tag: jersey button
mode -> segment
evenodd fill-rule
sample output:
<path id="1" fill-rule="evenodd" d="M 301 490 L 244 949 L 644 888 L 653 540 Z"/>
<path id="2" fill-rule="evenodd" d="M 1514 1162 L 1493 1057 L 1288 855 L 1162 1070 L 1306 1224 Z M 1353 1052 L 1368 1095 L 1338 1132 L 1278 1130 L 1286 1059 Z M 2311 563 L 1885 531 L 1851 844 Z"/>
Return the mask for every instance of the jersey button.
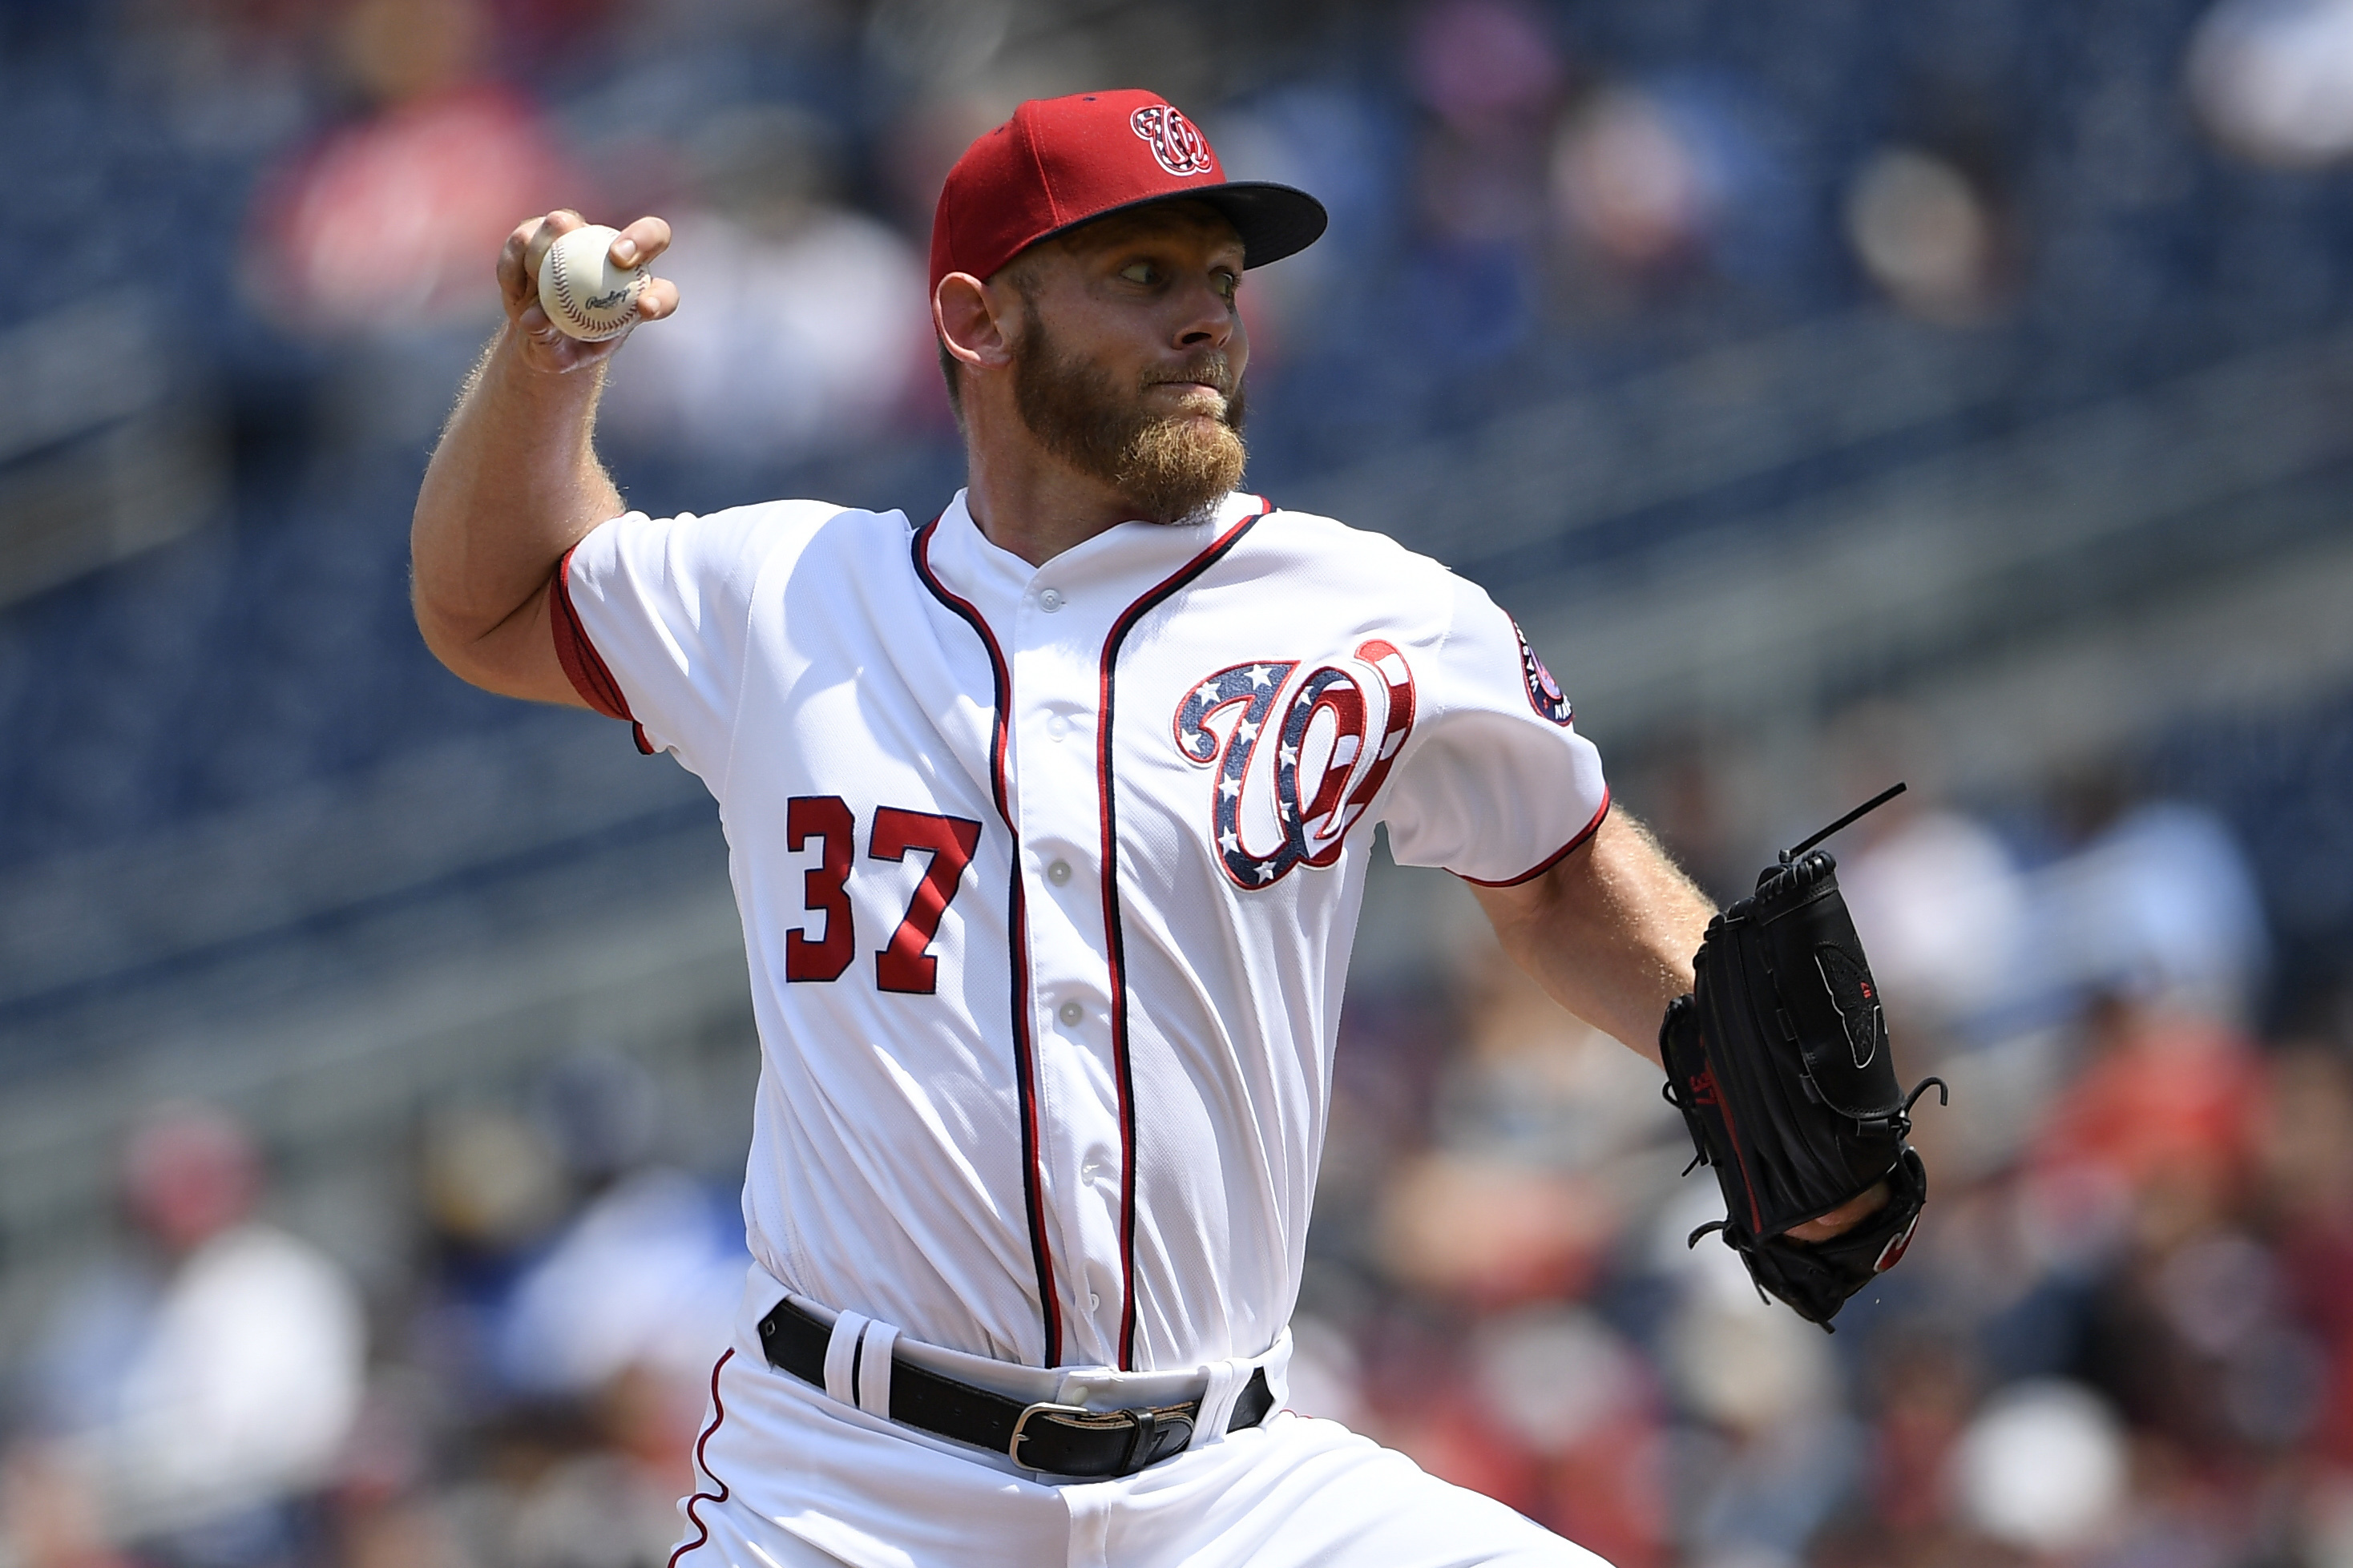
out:
<path id="1" fill-rule="evenodd" d="M 1088 1297 L 1088 1306 L 1091 1310 L 1099 1310 L 1101 1303 L 1099 1295 L 1091 1291 Z"/>
<path id="2" fill-rule="evenodd" d="M 1042 609 L 1049 613 L 1059 611 L 1065 603 L 1064 595 L 1058 589 L 1048 587 L 1041 590 L 1039 595 L 1039 602 Z"/>
<path id="3" fill-rule="evenodd" d="M 1067 738 L 1071 727 L 1070 721 L 1063 715 L 1057 713 L 1049 716 L 1045 722 L 1045 731 L 1050 739 L 1060 742 Z"/>
<path id="4" fill-rule="evenodd" d="M 1076 1026 L 1084 1017 L 1084 1008 L 1078 1000 L 1070 1000 L 1062 1004 L 1058 1011 L 1059 1019 L 1065 1026 Z"/>
<path id="5" fill-rule="evenodd" d="M 1071 879 L 1073 873 L 1071 865 L 1065 860 L 1057 859 L 1047 868 L 1046 874 L 1049 881 L 1059 887 L 1067 884 Z"/>

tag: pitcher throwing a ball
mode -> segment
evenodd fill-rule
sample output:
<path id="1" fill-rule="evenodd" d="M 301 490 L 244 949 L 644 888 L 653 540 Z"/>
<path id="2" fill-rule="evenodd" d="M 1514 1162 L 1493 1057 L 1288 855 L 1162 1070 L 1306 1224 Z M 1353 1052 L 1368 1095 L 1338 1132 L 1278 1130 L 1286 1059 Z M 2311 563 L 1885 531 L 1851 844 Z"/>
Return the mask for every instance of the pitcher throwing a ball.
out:
<path id="1" fill-rule="evenodd" d="M 1235 302 L 1245 271 L 1312 244 L 1325 224 L 1316 200 L 1287 186 L 1229 182 L 1199 130 L 1155 95 L 1121 90 L 1032 102 L 974 143 L 945 181 L 932 240 L 931 310 L 969 458 L 969 486 L 930 521 L 794 500 L 662 520 L 625 510 L 590 447 L 602 364 L 625 341 L 567 334 L 540 304 L 543 258 L 576 214 L 524 223 L 499 262 L 508 321 L 467 388 L 424 482 L 414 526 L 416 612 L 428 645 L 454 672 L 488 690 L 602 711 L 705 780 L 722 808 L 764 1054 L 744 1202 L 753 1268 L 733 1343 L 719 1357 L 677 1564 L 1564 1564 L 1585 1552 L 1332 1423 L 1284 1410 L 1288 1332 L 1323 1138 L 1340 998 L 1376 822 L 1402 863 L 1444 867 L 1472 884 L 1507 948 L 1565 1006 L 1651 1057 L 1713 911 L 1632 821 L 1611 814 L 1599 761 L 1544 666 L 1483 592 L 1390 541 L 1240 491 L 1247 339 Z M 618 276 L 656 261 L 670 233 L 644 217 L 592 258 Z M 1788 1231 L 1802 1242 L 1878 1223 L 1881 1184 Z M 677 291 L 658 277 L 636 285 L 638 326 L 671 313 Z"/>

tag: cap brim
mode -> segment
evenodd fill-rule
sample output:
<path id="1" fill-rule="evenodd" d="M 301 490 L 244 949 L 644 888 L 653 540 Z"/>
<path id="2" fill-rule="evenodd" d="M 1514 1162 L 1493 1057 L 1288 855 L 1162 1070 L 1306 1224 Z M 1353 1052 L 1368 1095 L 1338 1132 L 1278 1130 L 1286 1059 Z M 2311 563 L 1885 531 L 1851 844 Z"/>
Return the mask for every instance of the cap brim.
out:
<path id="1" fill-rule="evenodd" d="M 1328 225 L 1328 213 L 1319 199 L 1298 188 L 1270 182 L 1229 182 L 1191 190 L 1174 191 L 1113 205 L 1038 237 L 1028 244 L 1034 245 L 1116 214 L 1178 201 L 1198 201 L 1216 207 L 1234 226 L 1244 244 L 1246 269 L 1283 258 L 1306 248 L 1324 234 Z"/>
<path id="2" fill-rule="evenodd" d="M 1269 182 L 1230 182 L 1201 192 L 1197 197 L 1219 208 L 1233 224 L 1245 244 L 1245 268 L 1253 268 L 1289 257 L 1307 247 L 1324 234 L 1328 225 L 1328 213 L 1317 197 L 1294 187 Z"/>

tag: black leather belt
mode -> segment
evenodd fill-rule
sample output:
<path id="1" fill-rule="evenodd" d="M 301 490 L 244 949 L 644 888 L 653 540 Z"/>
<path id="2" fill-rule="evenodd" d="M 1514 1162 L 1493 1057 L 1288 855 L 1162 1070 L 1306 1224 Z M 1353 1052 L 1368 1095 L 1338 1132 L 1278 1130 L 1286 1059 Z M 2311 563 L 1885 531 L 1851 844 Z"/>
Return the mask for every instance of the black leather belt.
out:
<path id="1" fill-rule="evenodd" d="M 1023 1468 L 1060 1476 L 1094 1479 L 1131 1475 L 1188 1447 L 1199 1413 L 1199 1400 L 1145 1408 L 1098 1411 L 1051 1403 L 1028 1404 L 929 1370 L 893 1353 L 890 1390 L 891 1418 L 940 1436 L 1006 1455 Z M 771 1364 L 822 1389 L 831 1329 L 787 1298 L 758 1323 L 764 1352 Z M 1274 1399 L 1262 1369 L 1255 1369 L 1234 1404 L 1227 1431 L 1257 1426 L 1270 1414 Z"/>

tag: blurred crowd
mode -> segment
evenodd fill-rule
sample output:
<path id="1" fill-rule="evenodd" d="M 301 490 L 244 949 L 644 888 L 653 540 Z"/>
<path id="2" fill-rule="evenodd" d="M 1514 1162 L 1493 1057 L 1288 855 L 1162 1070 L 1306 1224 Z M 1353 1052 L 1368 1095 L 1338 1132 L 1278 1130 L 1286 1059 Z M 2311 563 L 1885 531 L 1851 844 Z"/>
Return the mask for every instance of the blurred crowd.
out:
<path id="1" fill-rule="evenodd" d="M 122 1245 L 63 1292 L 16 1378 L 0 1493 L 7 1560 L 25 1568 L 307 1564 L 637 1568 L 668 1556 L 712 1361 L 727 1335 L 747 1262 L 733 1194 L 659 1158 L 654 1137 L 662 1089 L 639 1065 L 607 1052 L 562 1058 L 510 1100 L 456 1103 L 425 1117 L 387 1194 L 404 1242 L 363 1278 L 345 1237 L 304 1237 L 277 1219 L 252 1135 L 220 1107 L 188 1102 L 155 1106 L 127 1137 L 121 1163 Z"/>
<path id="2" fill-rule="evenodd" d="M 603 222 L 665 213 L 685 307 L 620 356 L 603 438 L 625 481 L 676 509 L 855 482 L 858 501 L 936 506 L 959 473 L 922 311 L 920 255 L 940 174 L 1018 98 L 1113 79 L 1158 87 L 1198 113 L 1236 174 L 1296 181 L 1331 205 L 1331 238 L 1252 281 L 1254 483 L 1264 488 L 1739 336 L 1844 309 L 1890 309 L 1957 331 L 2002 323 L 2034 334 L 2033 374 L 1989 420 L 2332 323 L 2353 275 L 2353 213 L 2337 164 L 2353 147 L 2353 4 L 2344 0 L 2150 0 L 2131 5 L 1413 0 L 1411 4 L 1016 5 L 1001 0 L 137 0 L 77 8 L 0 0 L 0 205 L 46 241 L 16 258 L 28 323 L 0 334 L 0 363 L 46 395 L 0 416 L 0 486 L 64 485 L 121 425 L 183 409 L 224 470 L 217 516 L 144 570 L 0 540 L 0 868 L 181 823 L 515 719 L 430 666 L 407 621 L 403 529 L 423 451 L 494 314 L 490 260 L 517 218 L 563 202 Z M 1934 1197 L 1911 1259 L 1824 1334 L 1757 1300 L 1729 1251 L 1683 1239 L 1719 1205 L 1649 1067 L 1554 1010 L 1473 933 L 1430 979 L 1361 974 L 1349 1003 L 1292 1403 L 1348 1421 L 1633 1568 L 2187 1568 L 2353 1562 L 2353 1024 L 2310 949 L 2346 929 L 2342 796 L 2253 793 L 2232 820 L 2149 773 L 2088 768 L 1997 810 L 1944 797 L 1900 714 L 1858 713 L 1830 816 L 1905 770 L 1915 791 L 1833 843 L 1887 997 L 1904 1073 L 1947 1078 L 1953 1103 L 1919 1110 Z M 625 1058 L 559 1060 L 525 1089 L 425 1115 L 393 1183 L 407 1237 L 391 1267 L 357 1269 L 335 1237 L 303 1229 L 254 1135 L 217 1105 L 160 1105 L 125 1138 L 116 1256 L 68 1292 L 7 1381 L 0 1561 L 18 1568 L 259 1568 L 316 1563 L 632 1568 L 667 1556 L 710 1370 L 744 1265 L 732 1192 L 669 1161 L 648 1130 L 662 1088 Z M 1720 899 L 1744 891 L 1758 847 L 1727 842 L 1708 778 L 1644 757 L 1621 791 Z"/>

